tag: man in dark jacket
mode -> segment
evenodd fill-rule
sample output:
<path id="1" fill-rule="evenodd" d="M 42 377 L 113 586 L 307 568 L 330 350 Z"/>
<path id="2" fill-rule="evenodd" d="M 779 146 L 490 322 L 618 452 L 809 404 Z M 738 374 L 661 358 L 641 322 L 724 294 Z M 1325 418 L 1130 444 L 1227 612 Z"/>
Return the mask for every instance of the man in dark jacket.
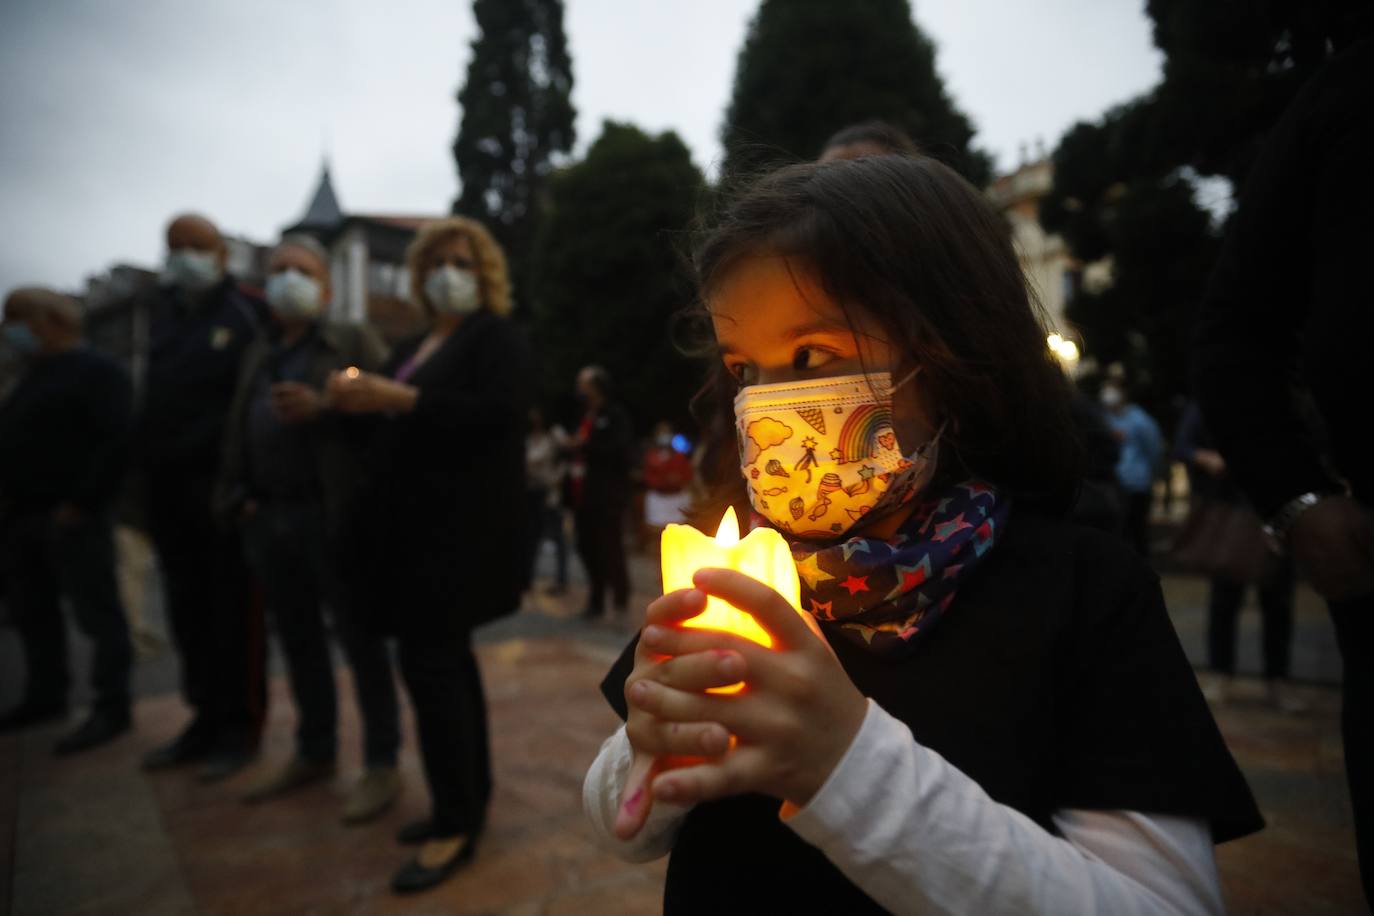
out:
<path id="1" fill-rule="evenodd" d="M 385 361 L 386 348 L 370 328 L 321 320 L 330 299 L 328 252 L 310 236 L 288 236 L 271 255 L 266 292 L 274 326 L 246 350 L 225 434 L 225 449 L 216 496 L 217 514 L 241 529 L 247 558 L 263 589 L 286 662 L 298 714 L 297 749 L 285 766 L 268 773 L 247 791 L 246 801 L 266 800 L 333 776 L 337 749 L 335 681 L 321 604 L 328 603 L 350 667 L 365 728 L 365 773 L 345 804 L 344 822 L 361 823 L 381 813 L 399 793 L 396 759 L 400 739 L 394 677 L 384 641 L 363 625 L 347 591 L 341 588 L 336 551 L 344 508 L 359 480 L 361 447 L 355 418 L 334 414 L 325 402 L 323 389 L 330 373 L 350 368 L 373 372 Z"/>
<path id="2" fill-rule="evenodd" d="M 25 692 L 21 704 L 0 717 L 0 732 L 64 715 L 67 706 L 68 676 L 66 633 L 59 600 L 68 599 L 77 623 L 94 645 L 91 679 L 95 695 L 94 707 L 84 723 L 57 743 L 57 754 L 71 753 L 105 743 L 130 727 L 130 675 L 132 655 L 125 615 L 116 585 L 111 507 L 126 468 L 130 412 L 130 382 L 125 372 L 114 362 L 81 346 L 81 311 L 75 302 L 45 289 L 17 289 L 4 304 L 4 339 L 22 355 L 25 365 L 17 384 L 0 406 L 0 561 L 26 660 Z"/>
<path id="3" fill-rule="evenodd" d="M 266 306 L 225 273 L 226 246 L 216 227 L 202 216 L 181 215 L 169 224 L 166 281 L 147 304 L 150 324 L 146 370 L 136 422 L 135 455 L 143 481 L 148 528 L 161 562 L 167 610 L 181 663 L 184 695 L 195 716 L 180 737 L 144 758 L 149 770 L 203 760 L 205 781 L 223 778 L 245 764 L 255 753 L 263 716 L 265 679 L 261 609 L 255 607 L 238 537 L 216 525 L 211 510 L 211 494 L 222 451 L 222 435 L 242 356 L 265 322 Z"/>
<path id="4" fill-rule="evenodd" d="M 629 503 L 632 432 L 629 420 L 623 409 L 610 399 L 610 377 L 600 366 L 588 366 L 577 377 L 577 390 L 585 405 L 586 411 L 577 431 L 572 474 L 574 517 L 578 551 L 588 574 L 590 590 L 584 617 L 593 619 L 603 614 L 606 589 L 610 589 L 615 612 L 623 617 L 627 613 L 629 590 L 624 540 L 624 522 Z"/>
<path id="5" fill-rule="evenodd" d="M 1316 590 L 1327 598 L 1344 662 L 1343 733 L 1362 878 L 1367 898 L 1374 892 L 1374 685 L 1374 451 L 1369 430 L 1370 397 L 1369 348 L 1374 330 L 1366 263 L 1374 244 L 1374 189 L 1363 179 L 1374 142 L 1374 9 L 1367 3 L 1335 4 L 1351 17 L 1330 41 L 1339 52 L 1305 86 L 1274 129 L 1244 188 L 1205 302 L 1195 360 L 1197 393 L 1208 425 L 1232 475 L 1261 514 L 1276 545 L 1289 550 Z M 1303 421 L 1301 388 L 1312 395 L 1323 430 Z"/>

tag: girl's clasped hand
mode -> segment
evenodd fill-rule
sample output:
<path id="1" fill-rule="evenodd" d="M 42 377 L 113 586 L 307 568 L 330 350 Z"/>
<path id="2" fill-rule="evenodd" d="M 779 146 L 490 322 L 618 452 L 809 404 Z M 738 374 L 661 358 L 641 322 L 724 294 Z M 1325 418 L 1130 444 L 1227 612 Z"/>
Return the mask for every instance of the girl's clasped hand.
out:
<path id="1" fill-rule="evenodd" d="M 813 619 L 799 613 L 774 590 L 741 573 L 724 569 L 703 569 L 693 578 L 695 588 L 670 593 L 650 604 L 625 693 L 628 703 L 627 736 L 635 753 L 614 829 L 623 841 L 638 834 L 655 801 L 686 805 L 744 793 L 764 793 L 801 808 L 810 801 L 837 765 L 864 721 L 868 702 L 850 680 Z M 679 626 L 702 611 L 711 595 L 751 614 L 775 641 L 771 649 L 730 633 Z M 743 682 L 743 689 L 731 694 L 707 691 Z"/>

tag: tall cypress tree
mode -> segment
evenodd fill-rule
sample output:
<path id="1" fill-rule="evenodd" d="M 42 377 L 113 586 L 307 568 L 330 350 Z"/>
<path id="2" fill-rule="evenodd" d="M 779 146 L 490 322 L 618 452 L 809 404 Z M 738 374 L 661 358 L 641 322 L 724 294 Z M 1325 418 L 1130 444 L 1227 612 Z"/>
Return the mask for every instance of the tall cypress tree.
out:
<path id="1" fill-rule="evenodd" d="M 827 137 L 844 126 L 878 117 L 904 129 L 925 151 L 947 162 L 980 187 L 991 178 L 989 157 L 971 146 L 975 128 L 949 98 L 935 65 L 935 46 L 913 21 L 909 0 L 864 0 L 860 3 L 837 3 L 832 0 L 763 0 L 752 22 L 738 60 L 733 92 L 721 136 L 726 152 L 724 171 L 727 175 L 747 172 L 781 158 L 814 158 Z"/>
<path id="2" fill-rule="evenodd" d="M 550 209 L 541 231 L 540 296 L 534 315 L 535 339 L 542 358 L 544 399 L 552 405 L 570 390 L 576 370 L 592 362 L 605 366 L 615 381 L 618 398 L 626 405 L 642 432 L 659 419 L 669 419 L 681 428 L 689 428 L 688 404 L 701 379 L 700 365 L 678 351 L 672 331 L 674 314 L 691 301 L 692 291 L 681 268 L 679 245 L 696 209 L 704 181 L 683 141 L 671 131 L 652 136 L 629 124 L 606 122 L 582 161 L 557 171 L 549 185 Z"/>
<path id="3" fill-rule="evenodd" d="M 485 222 L 506 250 L 517 297 L 527 296 L 532 288 L 532 252 L 543 183 L 552 169 L 553 155 L 569 151 L 574 142 L 574 111 L 571 101 L 572 69 L 563 26 L 562 0 L 473 0 L 473 14 L 480 35 L 474 40 L 465 84 L 458 95 L 463 117 L 453 150 L 462 188 L 452 210 Z"/>

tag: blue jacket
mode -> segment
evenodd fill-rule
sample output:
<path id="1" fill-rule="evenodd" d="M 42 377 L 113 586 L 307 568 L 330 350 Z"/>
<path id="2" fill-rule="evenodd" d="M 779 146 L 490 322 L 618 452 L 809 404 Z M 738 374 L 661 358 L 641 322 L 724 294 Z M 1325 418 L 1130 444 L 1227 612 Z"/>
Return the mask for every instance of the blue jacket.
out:
<path id="1" fill-rule="evenodd" d="M 1111 427 L 1124 437 L 1116 469 L 1118 483 L 1127 493 L 1140 493 L 1149 491 L 1163 456 L 1163 441 L 1159 426 L 1144 410 L 1131 403 L 1119 412 L 1108 411 L 1107 418 Z"/>

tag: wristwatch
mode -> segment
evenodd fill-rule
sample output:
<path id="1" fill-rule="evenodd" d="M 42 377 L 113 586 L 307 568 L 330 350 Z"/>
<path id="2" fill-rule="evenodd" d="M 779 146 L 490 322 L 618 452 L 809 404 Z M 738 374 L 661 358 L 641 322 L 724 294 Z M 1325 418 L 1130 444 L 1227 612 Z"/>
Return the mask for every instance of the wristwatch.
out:
<path id="1" fill-rule="evenodd" d="M 1317 504 L 1326 494 L 1306 492 L 1286 503 L 1262 526 L 1262 531 L 1271 550 L 1280 556 L 1288 551 L 1288 537 L 1292 527 L 1300 515 Z"/>

